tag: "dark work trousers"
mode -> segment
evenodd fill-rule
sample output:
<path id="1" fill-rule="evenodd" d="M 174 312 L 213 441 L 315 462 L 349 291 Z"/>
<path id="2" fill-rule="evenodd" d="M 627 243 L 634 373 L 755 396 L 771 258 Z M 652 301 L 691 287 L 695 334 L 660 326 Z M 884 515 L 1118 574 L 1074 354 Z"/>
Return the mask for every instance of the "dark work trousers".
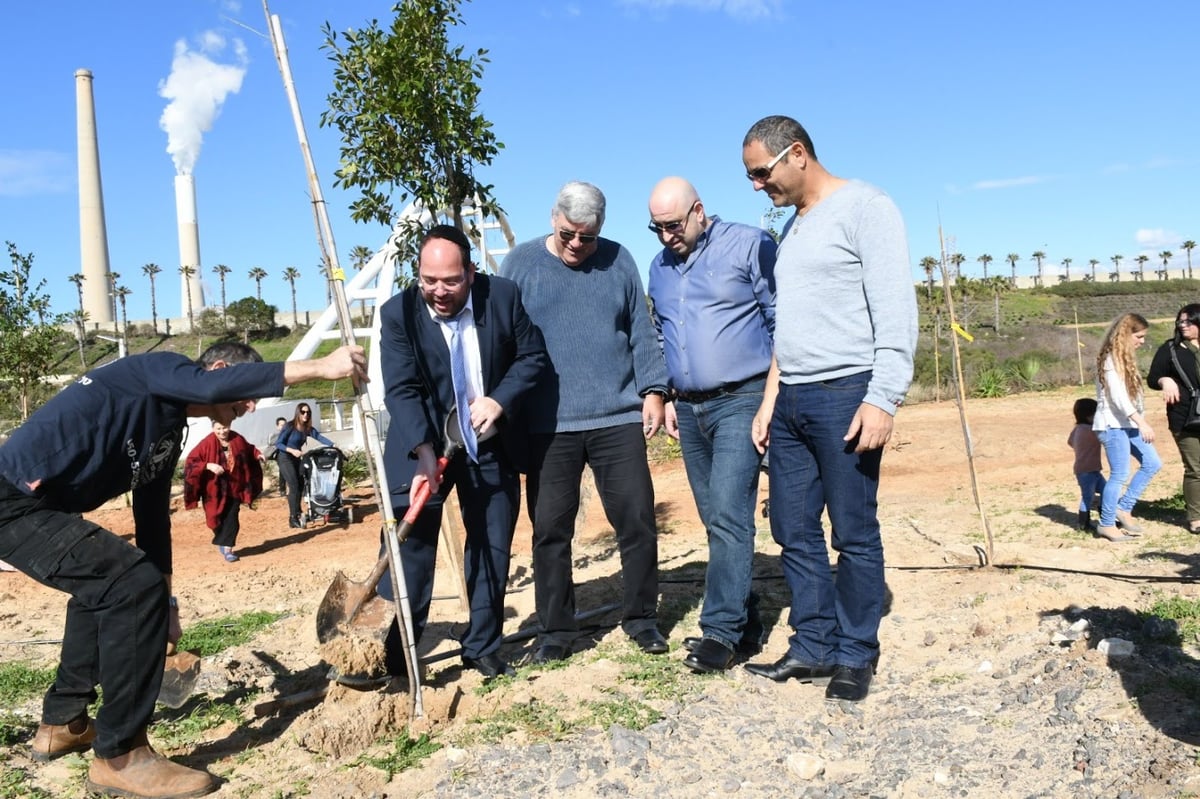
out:
<path id="1" fill-rule="evenodd" d="M 213 537 L 212 541 L 213 545 L 231 547 L 235 546 L 240 527 L 240 511 L 241 503 L 238 499 L 230 497 L 227 502 L 224 514 L 220 518 L 217 528 L 213 530 Z"/>
<path id="2" fill-rule="evenodd" d="M 631 636 L 657 626 L 656 609 L 658 588 L 656 527 L 653 489 L 646 453 L 646 444 L 640 422 L 584 431 L 532 436 L 531 444 L 531 468 L 526 480 L 528 508 L 533 528 L 533 564 L 537 615 L 541 630 L 539 643 L 570 647 L 577 632 L 575 590 L 572 573 L 572 543 L 580 500 L 580 483 L 585 463 L 591 467 L 603 509 L 616 534 L 622 565 L 623 595 L 622 629 Z"/>
<path id="3" fill-rule="evenodd" d="M 133 545 L 76 514 L 59 511 L 0 480 L 0 558 L 40 583 L 69 594 L 60 660 L 55 680 L 43 702 L 42 722 L 61 726 L 85 713 L 89 705 L 97 699 L 96 686 L 102 686 L 104 700 L 96 718 L 95 754 L 102 758 L 113 758 L 134 748 L 151 719 L 163 676 L 169 621 L 168 592 L 163 574 Z"/>
<path id="4" fill-rule="evenodd" d="M 518 473 L 497 455 L 493 443 L 480 445 L 479 464 L 471 464 L 461 450 L 447 467 L 441 488 L 426 504 L 408 537 L 401 547 L 401 557 L 413 620 L 415 639 L 420 640 L 430 608 L 444 498 L 452 487 L 457 491 L 466 535 L 463 562 L 469 608 L 469 625 L 461 642 L 463 657 L 475 659 L 496 653 L 501 644 L 504 615 L 504 598 L 508 580 L 512 540 L 519 510 L 520 482 Z M 386 644 L 388 672 L 395 675 L 404 675 L 403 648 L 397 624 L 393 622 Z M 378 594 L 385 599 L 393 599 L 390 572 L 386 572 L 380 581 Z M 407 503 L 394 509 L 399 519 L 409 509 Z"/>
<path id="5" fill-rule="evenodd" d="M 287 486 L 287 497 L 290 518 L 299 518 L 301 511 L 302 475 L 302 468 L 300 459 L 285 452 L 280 451 L 277 462 L 281 478 Z"/>

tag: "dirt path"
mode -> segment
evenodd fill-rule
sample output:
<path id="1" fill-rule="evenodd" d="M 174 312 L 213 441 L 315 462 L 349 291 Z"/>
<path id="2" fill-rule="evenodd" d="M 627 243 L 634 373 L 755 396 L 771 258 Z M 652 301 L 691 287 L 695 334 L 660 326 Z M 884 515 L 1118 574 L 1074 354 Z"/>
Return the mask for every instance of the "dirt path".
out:
<path id="1" fill-rule="evenodd" d="M 881 499 L 891 605 L 881 633 L 883 649 L 878 687 L 859 712 L 882 720 L 903 696 L 920 705 L 924 691 L 948 703 L 987 676 L 980 663 L 1024 675 L 1033 657 L 1054 660 L 1064 651 L 1117 682 L 1103 709 L 1148 751 L 1164 752 L 1183 744 L 1174 715 L 1147 707 L 1087 640 L 1065 648 L 1051 644 L 1047 621 L 1070 607 L 1144 610 L 1159 596 L 1197 597 L 1198 539 L 1181 530 L 1182 515 L 1166 501 L 1177 492 L 1181 469 L 1173 441 L 1159 442 L 1165 465 L 1137 513 L 1146 519 L 1147 535 L 1132 544 L 1110 544 L 1074 530 L 1076 491 L 1068 446 L 1072 400 L 1086 391 L 1066 391 L 970 402 L 969 413 L 979 491 L 994 541 L 989 545 L 974 499 L 960 417 L 953 402 L 903 408 L 884 465 Z M 245 719 L 203 733 L 203 742 L 168 751 L 187 763 L 202 764 L 227 781 L 217 796 L 429 796 L 471 755 L 443 749 L 422 768 L 391 781 L 373 766 L 345 766 L 405 728 L 408 695 L 350 692 L 335 686 L 324 701 L 253 720 L 253 703 L 324 683 L 325 670 L 315 636 L 314 611 L 338 570 L 357 580 L 366 577 L 377 553 L 378 521 L 368 495 L 362 497 L 351 526 L 289 530 L 284 502 L 270 491 L 256 511 L 245 511 L 237 564 L 219 558 L 199 511 L 176 511 L 176 588 L 185 622 L 263 609 L 287 614 L 253 643 L 205 661 L 203 689 L 219 701 L 242 701 Z M 413 727 L 450 741 L 478 717 L 538 700 L 580 705 L 601 696 L 621 679 L 623 636 L 604 631 L 564 668 L 533 673 L 499 690 L 479 694 L 476 675 L 461 672 L 455 656 L 429 666 L 425 719 Z M 668 659 L 681 660 L 680 639 L 694 634 L 706 548 L 680 461 L 654 468 L 660 526 L 663 630 L 674 644 Z M 53 640 L 61 634 L 63 599 L 16 573 L 0 573 L 0 637 L 4 642 Z M 618 599 L 613 538 L 597 504 L 587 506 L 575 553 L 580 609 L 595 608 Z M 705 701 L 728 702 L 722 729 L 739 714 L 756 715 L 747 702 L 796 703 L 794 715 L 821 713 L 813 693 L 761 683 L 739 669 L 707 682 Z M 761 520 L 756 570 L 774 626 L 763 659 L 779 657 L 786 649 L 786 590 L 778 578 L 778 550 Z M 521 518 L 507 603 L 507 633 L 527 628 L 533 621 L 528 524 Z M 1061 774 L 1070 753 L 1050 752 L 1044 770 L 1033 767 L 1010 790 L 982 783 L 993 795 L 1059 795 L 1078 788 Z M 71 757 L 47 767 L 31 764 L 20 744 L 0 753 L 55 795 L 77 795 L 80 770 Z M 1046 744 L 1045 707 L 1006 708 L 1005 742 L 1034 752 Z M 455 600 L 436 601 L 422 655 L 454 650 L 453 636 L 465 617 Z M 956 796 L 954 782 L 937 782 L 932 765 L 894 795 Z M 57 648 L 51 643 L 2 644 L 0 657 L 52 664 Z M 119 503 L 93 516 L 118 533 L 132 533 L 128 510 Z M 1180 774 L 1173 770 L 1137 796 L 1184 796 Z M 653 764 L 658 778 L 695 765 L 666 758 Z M 1196 672 L 1195 651 L 1175 647 L 1181 666 Z M 778 752 L 758 751 L 746 755 L 780 767 Z M 504 650 L 514 662 L 526 655 L 528 641 Z M 848 734 L 868 740 L 878 732 L 862 723 Z M 594 796 L 600 783 L 583 781 L 574 795 Z M 437 595 L 454 593 L 440 566 Z M 1156 406 L 1149 416 L 1165 437 L 1165 418 Z M 995 569 L 975 569 L 990 548 Z M 777 747 L 766 730 L 760 747 Z M 903 718 L 885 722 L 903 729 Z"/>

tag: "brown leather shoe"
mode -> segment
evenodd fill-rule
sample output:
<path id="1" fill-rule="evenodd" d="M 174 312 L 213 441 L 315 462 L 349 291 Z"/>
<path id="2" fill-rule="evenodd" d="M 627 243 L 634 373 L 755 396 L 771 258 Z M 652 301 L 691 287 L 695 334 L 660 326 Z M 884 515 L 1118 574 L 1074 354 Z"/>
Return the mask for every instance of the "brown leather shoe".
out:
<path id="1" fill-rule="evenodd" d="M 95 737 L 95 729 L 91 719 L 84 715 L 64 725 L 56 725 L 40 724 L 31 744 L 31 755 L 33 759 L 42 762 L 50 761 L 71 753 L 82 752 L 90 748 Z"/>
<path id="2" fill-rule="evenodd" d="M 86 785 L 88 790 L 102 794 L 141 799 L 184 799 L 206 795 L 217 790 L 219 785 L 216 779 L 205 771 L 189 768 L 174 762 L 157 753 L 148 744 L 139 746 L 122 755 L 107 759 L 96 757 L 89 770 Z"/>

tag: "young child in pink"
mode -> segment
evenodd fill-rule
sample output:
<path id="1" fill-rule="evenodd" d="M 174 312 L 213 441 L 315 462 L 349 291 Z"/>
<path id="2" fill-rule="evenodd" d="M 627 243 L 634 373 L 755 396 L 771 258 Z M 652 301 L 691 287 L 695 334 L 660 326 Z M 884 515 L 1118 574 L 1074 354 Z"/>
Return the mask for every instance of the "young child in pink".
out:
<path id="1" fill-rule="evenodd" d="M 1096 496 L 1104 488 L 1106 481 L 1102 473 L 1101 453 L 1102 447 L 1092 427 L 1097 405 L 1096 399 L 1082 398 L 1075 401 L 1073 408 L 1075 424 L 1066 442 L 1074 451 L 1074 471 L 1081 493 L 1078 515 L 1079 530 L 1090 531 L 1094 529 L 1090 520 L 1090 512 Z"/>

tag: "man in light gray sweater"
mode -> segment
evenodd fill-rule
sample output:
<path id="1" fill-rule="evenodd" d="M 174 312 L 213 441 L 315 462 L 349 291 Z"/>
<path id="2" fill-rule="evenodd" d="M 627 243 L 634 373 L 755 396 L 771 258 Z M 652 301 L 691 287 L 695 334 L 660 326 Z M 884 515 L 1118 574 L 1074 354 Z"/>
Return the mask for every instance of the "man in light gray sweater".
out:
<path id="1" fill-rule="evenodd" d="M 755 418 L 751 435 L 760 451 L 769 443 L 770 522 L 793 598 L 788 621 L 793 630 L 787 653 L 773 664 L 747 664 L 748 671 L 775 680 L 826 683 L 826 699 L 860 701 L 867 696 L 878 659 L 878 633 L 885 597 L 883 550 L 877 513 L 877 493 L 882 450 L 892 434 L 894 415 L 910 385 L 917 334 L 917 311 L 904 225 L 895 203 L 877 187 L 831 175 L 817 160 L 810 136 L 798 122 L 786 116 L 769 116 L 754 124 L 744 138 L 742 158 L 755 190 L 765 191 L 776 207 L 794 206 L 795 214 L 784 227 L 777 254 L 775 351 L 761 408 Z M 831 576 L 821 517 L 828 510 L 833 548 L 838 552 L 836 577 Z"/>
<path id="2" fill-rule="evenodd" d="M 533 530 L 533 563 L 536 608 L 541 632 L 531 661 L 543 664 L 570 656 L 577 630 L 572 565 L 572 542 L 583 467 L 590 464 L 604 510 L 616 533 L 622 565 L 623 597 L 622 629 L 648 654 L 664 654 L 669 646 L 657 628 L 657 545 L 653 487 L 646 456 L 646 441 L 663 426 L 667 375 L 635 261 L 624 246 L 599 236 L 605 217 L 605 197 L 596 186 L 575 180 L 562 187 L 551 213 L 552 233 L 518 245 L 502 262 L 502 275 L 518 283 L 527 313 L 544 337 L 552 368 L 525 399 L 525 416 L 531 435 L 526 493 Z"/>

